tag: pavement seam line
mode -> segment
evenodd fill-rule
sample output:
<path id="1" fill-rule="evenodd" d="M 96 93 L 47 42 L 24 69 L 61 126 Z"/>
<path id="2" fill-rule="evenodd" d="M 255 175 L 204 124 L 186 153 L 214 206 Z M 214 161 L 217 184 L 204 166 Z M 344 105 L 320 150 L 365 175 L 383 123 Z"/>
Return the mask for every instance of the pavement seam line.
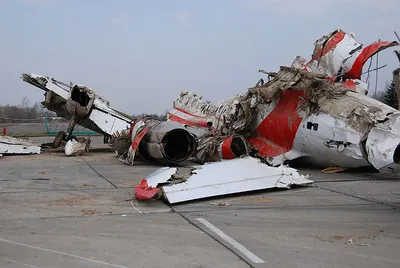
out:
<path id="1" fill-rule="evenodd" d="M 0 241 L 6 242 L 7 243 L 21 246 L 30 248 L 54 253 L 71 257 L 88 261 L 94 263 L 96 263 L 108 266 L 120 268 L 127 268 L 129 267 L 112 264 L 105 262 L 91 259 L 76 255 L 60 251 L 44 248 L 34 246 L 17 242 L 5 239 L 4 239 L 0 237 Z"/>
<path id="2" fill-rule="evenodd" d="M 115 188 L 117 188 L 117 186 L 101 174 L 90 165 L 85 159 L 81 157 L 84 162 L 95 172 L 102 178 L 112 185 Z"/>
<path id="3" fill-rule="evenodd" d="M 211 223 L 203 218 L 196 218 L 196 220 L 200 222 L 218 236 L 229 244 L 234 247 L 243 254 L 254 263 L 265 263 L 265 261 L 260 258 L 253 253 L 244 246 L 226 234 L 221 230 Z"/>
<path id="4" fill-rule="evenodd" d="M 398 206 L 394 205 L 384 202 L 373 199 L 370 199 L 354 195 L 345 193 L 337 190 L 330 189 L 328 188 L 315 185 L 314 187 L 336 193 L 341 194 L 346 196 L 356 198 L 365 201 L 373 203 L 380 205 L 384 205 L 395 209 L 399 208 Z"/>
<path id="5" fill-rule="evenodd" d="M 180 213 L 176 211 L 171 207 L 172 211 L 178 214 L 179 215 L 191 225 L 196 228 L 198 229 L 207 235 L 212 239 L 225 248 L 244 262 L 251 268 L 255 268 L 248 260 L 242 257 L 242 256 L 232 249 L 225 244 L 223 243 L 208 232 L 201 228 L 200 226 L 193 222 L 187 217 Z"/>
<path id="6" fill-rule="evenodd" d="M 135 206 L 134 207 L 133 201 L 130 201 L 130 203 L 135 210 L 141 214 L 144 213 L 140 210 Z"/>

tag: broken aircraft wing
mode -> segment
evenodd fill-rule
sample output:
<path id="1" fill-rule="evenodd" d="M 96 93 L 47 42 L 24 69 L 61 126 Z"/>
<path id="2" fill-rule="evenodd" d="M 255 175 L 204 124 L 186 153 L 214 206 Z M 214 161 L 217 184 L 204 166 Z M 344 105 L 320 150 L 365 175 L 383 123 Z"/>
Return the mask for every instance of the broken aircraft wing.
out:
<path id="1" fill-rule="evenodd" d="M 307 185 L 313 182 L 307 176 L 301 175 L 295 169 L 282 166 L 280 167 L 271 167 L 261 162 L 258 158 L 244 157 L 231 160 L 225 160 L 194 167 L 190 175 L 176 175 L 177 169 L 165 167 L 153 173 L 145 179 L 135 189 L 135 195 L 137 199 L 144 200 L 152 198 L 161 190 L 161 195 L 171 204 L 205 198 L 252 191 L 276 188 L 283 188 L 288 189 L 294 185 Z"/>
<path id="2" fill-rule="evenodd" d="M 0 154 L 7 155 L 11 155 L 32 154 L 40 154 L 40 152 L 41 148 L 30 141 L 28 140 L 6 136 L 0 136 Z"/>

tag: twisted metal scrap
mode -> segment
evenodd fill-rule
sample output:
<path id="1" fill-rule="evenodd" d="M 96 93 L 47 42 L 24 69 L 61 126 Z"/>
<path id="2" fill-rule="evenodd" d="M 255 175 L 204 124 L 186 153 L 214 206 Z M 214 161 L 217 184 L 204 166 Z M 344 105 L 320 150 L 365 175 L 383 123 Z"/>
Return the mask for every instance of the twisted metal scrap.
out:
<path id="1" fill-rule="evenodd" d="M 261 86 L 249 88 L 246 99 L 254 98 L 257 103 L 265 102 L 269 103 L 274 99 L 279 97 L 279 92 L 282 91 L 291 90 L 304 91 L 305 95 L 299 106 L 299 110 L 310 112 L 318 110 L 321 103 L 326 100 L 340 97 L 348 92 L 348 89 L 342 85 L 337 83 L 333 83 L 327 79 L 326 75 L 317 74 L 295 68 L 281 66 L 280 70 L 271 81 Z M 256 106 L 254 103 L 252 106 Z"/>

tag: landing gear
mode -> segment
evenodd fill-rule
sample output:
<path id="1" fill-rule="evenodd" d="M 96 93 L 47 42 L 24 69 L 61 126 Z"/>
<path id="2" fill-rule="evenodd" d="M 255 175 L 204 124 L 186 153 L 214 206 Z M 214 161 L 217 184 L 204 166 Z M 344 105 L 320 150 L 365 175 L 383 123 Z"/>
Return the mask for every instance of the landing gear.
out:
<path id="1" fill-rule="evenodd" d="M 73 130 L 77 123 L 77 119 L 76 117 L 72 117 L 66 132 L 62 131 L 59 131 L 55 138 L 53 142 L 51 143 L 42 144 L 42 148 L 47 148 L 51 147 L 52 148 L 56 148 L 60 147 L 63 143 L 64 142 L 66 142 L 72 138 L 76 139 L 76 137 L 72 136 Z"/>
<path id="2" fill-rule="evenodd" d="M 73 132 L 75 125 L 76 127 L 77 122 L 77 118 L 74 116 L 72 117 L 70 122 L 66 133 L 65 134 L 65 140 L 67 141 L 71 139 L 71 136 Z"/>
<path id="3" fill-rule="evenodd" d="M 65 138 L 65 134 L 66 135 L 64 131 L 59 131 L 54 140 L 52 146 L 54 148 L 58 148 L 62 143 Z"/>
<path id="4" fill-rule="evenodd" d="M 108 144 L 109 142 L 110 136 L 108 135 L 104 135 L 103 138 L 103 142 L 104 144 Z"/>

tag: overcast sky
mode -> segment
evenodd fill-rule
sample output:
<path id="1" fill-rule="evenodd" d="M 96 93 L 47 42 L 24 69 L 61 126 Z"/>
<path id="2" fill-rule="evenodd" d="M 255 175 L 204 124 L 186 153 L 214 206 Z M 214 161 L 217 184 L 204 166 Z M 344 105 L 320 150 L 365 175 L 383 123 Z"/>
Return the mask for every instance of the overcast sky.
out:
<path id="1" fill-rule="evenodd" d="M 23 96 L 28 96 L 32 101 L 43 100 L 42 91 L 19 80 L 22 72 L 31 72 L 53 77 L 62 81 L 85 84 L 110 101 L 114 107 L 128 113 L 160 113 L 169 108 L 182 91 L 193 91 L 211 101 L 218 101 L 237 93 L 243 93 L 260 78 L 259 69 L 275 71 L 282 65 L 290 66 L 295 56 L 299 55 L 309 59 L 316 39 L 338 28 L 354 33 L 358 41 L 366 45 L 378 39 L 391 41 L 396 40 L 393 30 L 400 32 L 400 0 L 230 0 L 158 0 L 137 1 L 128 0 L 0 0 L 0 104 L 18 104 Z M 379 74 L 379 84 L 382 88 L 392 77 L 392 72 L 399 64 L 391 47 L 379 55 L 380 65 L 388 64 Z"/>

